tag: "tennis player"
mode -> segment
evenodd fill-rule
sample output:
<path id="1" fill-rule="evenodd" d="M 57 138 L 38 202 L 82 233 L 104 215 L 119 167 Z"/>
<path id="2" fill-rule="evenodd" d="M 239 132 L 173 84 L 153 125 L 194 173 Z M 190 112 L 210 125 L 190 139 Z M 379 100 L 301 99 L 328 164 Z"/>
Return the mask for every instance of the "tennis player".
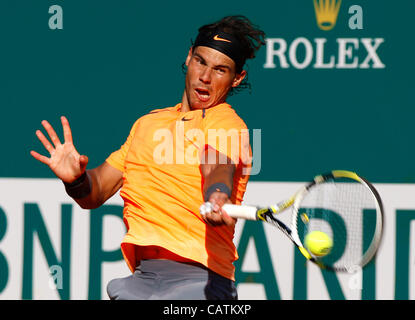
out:
<path id="1" fill-rule="evenodd" d="M 67 192 L 83 209 L 96 209 L 119 190 L 125 204 L 123 214 L 127 232 L 121 244 L 122 253 L 132 274 L 126 277 L 111 280 L 106 288 L 110 299 L 237 299 L 233 263 L 238 257 L 233 241 L 235 221 L 220 208 L 226 203 L 241 204 L 249 176 L 250 162 L 244 161 L 244 153 L 250 152 L 250 146 L 242 136 L 247 130 L 245 123 L 225 100 L 231 92 L 247 86 L 246 78 L 247 72 L 243 68 L 246 60 L 255 57 L 255 53 L 264 43 L 264 33 L 243 16 L 228 16 L 216 22 L 201 27 L 194 43 L 189 50 L 185 63 L 186 76 L 182 101 L 174 106 L 154 110 L 138 119 L 134 124 L 127 139 L 120 149 L 112 153 L 103 164 L 87 171 L 88 157 L 78 153 L 73 143 L 69 122 L 65 117 L 61 117 L 65 142 L 61 143 L 53 127 L 45 120 L 41 123 L 50 137 L 51 143 L 39 129 L 35 134 L 49 153 L 49 158 L 31 150 L 33 157 L 48 166 L 64 184 Z M 214 211 L 203 218 L 199 213 L 199 206 L 206 201 L 214 203 Z M 235 132 L 238 139 L 232 139 Z"/>

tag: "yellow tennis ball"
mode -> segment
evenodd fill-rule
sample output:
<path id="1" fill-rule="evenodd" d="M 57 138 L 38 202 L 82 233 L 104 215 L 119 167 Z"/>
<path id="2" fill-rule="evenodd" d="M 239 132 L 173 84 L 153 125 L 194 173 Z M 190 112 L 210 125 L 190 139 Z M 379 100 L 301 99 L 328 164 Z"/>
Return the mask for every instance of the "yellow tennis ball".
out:
<path id="1" fill-rule="evenodd" d="M 308 248 L 313 255 L 320 257 L 327 255 L 331 250 L 333 245 L 333 241 L 332 240 L 326 233 L 319 231 L 312 231 L 306 235 L 305 242 L 306 247 Z"/>

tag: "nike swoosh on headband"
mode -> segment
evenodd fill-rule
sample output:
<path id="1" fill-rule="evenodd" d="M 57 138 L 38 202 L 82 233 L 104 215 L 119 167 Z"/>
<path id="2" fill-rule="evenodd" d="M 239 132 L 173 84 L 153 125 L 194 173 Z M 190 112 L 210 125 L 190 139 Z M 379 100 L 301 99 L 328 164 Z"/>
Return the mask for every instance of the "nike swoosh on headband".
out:
<path id="1" fill-rule="evenodd" d="M 219 35 L 216 35 L 212 38 L 217 41 L 222 41 L 231 43 L 231 41 L 227 39 L 221 38 L 220 39 Z"/>

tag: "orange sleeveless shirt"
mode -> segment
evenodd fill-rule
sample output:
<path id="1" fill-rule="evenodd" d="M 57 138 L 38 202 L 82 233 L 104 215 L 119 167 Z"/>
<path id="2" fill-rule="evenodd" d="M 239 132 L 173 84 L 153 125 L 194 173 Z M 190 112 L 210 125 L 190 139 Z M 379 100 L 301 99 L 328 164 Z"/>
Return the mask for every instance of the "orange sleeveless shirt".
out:
<path id="1" fill-rule="evenodd" d="M 203 179 L 200 169 L 200 153 L 207 145 L 224 154 L 236 164 L 231 201 L 236 204 L 241 204 L 249 177 L 250 161 L 246 161 L 251 154 L 248 138 L 244 138 L 248 128 L 230 105 L 224 103 L 208 109 L 180 112 L 181 104 L 167 108 L 154 110 L 136 121 L 126 141 L 119 150 L 113 153 L 105 160 L 113 167 L 123 172 L 123 185 L 120 192 L 125 204 L 123 214 L 127 232 L 121 244 L 122 253 L 132 273 L 141 258 L 137 246 L 154 246 L 164 248 L 177 257 L 197 262 L 225 277 L 234 280 L 234 268 L 233 263 L 238 257 L 233 241 L 234 227 L 222 226 L 207 226 L 199 212 L 199 208 L 203 201 Z"/>

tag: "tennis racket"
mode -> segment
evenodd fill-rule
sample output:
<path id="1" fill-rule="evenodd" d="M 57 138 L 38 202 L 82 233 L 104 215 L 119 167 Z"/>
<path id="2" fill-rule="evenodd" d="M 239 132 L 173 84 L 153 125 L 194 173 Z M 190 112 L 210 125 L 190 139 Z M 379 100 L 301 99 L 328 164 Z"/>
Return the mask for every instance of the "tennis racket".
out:
<path id="1" fill-rule="evenodd" d="M 319 175 L 286 200 L 268 207 L 258 207 L 254 206 L 225 204 L 223 208 L 231 217 L 266 222 L 280 229 L 298 248 L 305 258 L 315 263 L 322 268 L 333 271 L 352 272 L 356 271 L 356 267 L 363 268 L 375 256 L 382 237 L 382 228 L 384 220 L 383 205 L 379 194 L 373 185 L 352 171 L 336 170 L 327 174 Z M 316 256 L 303 244 L 306 235 L 313 231 L 322 231 L 331 237 L 333 245 L 329 253 L 324 256 Z M 289 226 L 275 216 L 289 208 L 292 208 L 291 222 Z M 212 203 L 206 202 L 199 208 L 202 215 L 212 211 Z"/>

